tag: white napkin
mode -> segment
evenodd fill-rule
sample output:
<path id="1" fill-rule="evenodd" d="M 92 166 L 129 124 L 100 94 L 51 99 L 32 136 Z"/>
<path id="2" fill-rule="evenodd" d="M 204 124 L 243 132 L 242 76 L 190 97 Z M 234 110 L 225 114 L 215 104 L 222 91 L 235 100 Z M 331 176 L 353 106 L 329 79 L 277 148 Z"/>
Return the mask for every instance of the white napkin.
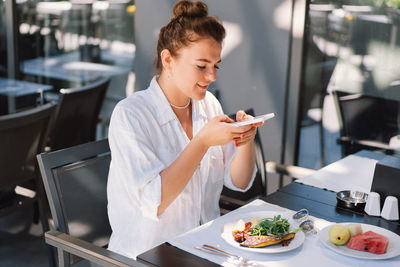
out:
<path id="1" fill-rule="evenodd" d="M 370 192 L 375 168 L 376 160 L 354 155 L 350 155 L 321 169 L 309 176 L 296 180 L 297 182 L 313 186 L 320 188 L 324 188 L 336 192 L 347 190 L 353 190 L 368 193 Z"/>
<path id="2" fill-rule="evenodd" d="M 303 266 L 309 267 L 314 266 L 353 266 L 371 267 L 380 266 L 400 266 L 400 257 L 393 258 L 389 260 L 380 261 L 372 260 L 362 260 L 341 255 L 327 248 L 321 243 L 316 235 L 307 235 L 305 241 L 302 246 L 294 250 L 286 252 L 273 254 L 265 254 L 245 251 L 232 246 L 222 239 L 221 235 L 224 225 L 231 222 L 240 215 L 256 211 L 274 211 L 282 213 L 294 214 L 293 211 L 259 200 L 256 200 L 240 208 L 186 233 L 168 242 L 174 246 L 193 254 L 223 266 L 236 266 L 227 257 L 214 255 L 200 251 L 193 247 L 200 246 L 204 244 L 208 244 L 241 256 L 247 258 L 259 266 L 296 267 Z M 314 220 L 317 229 L 321 229 L 331 224 L 330 222 L 310 216 L 310 219 Z"/>

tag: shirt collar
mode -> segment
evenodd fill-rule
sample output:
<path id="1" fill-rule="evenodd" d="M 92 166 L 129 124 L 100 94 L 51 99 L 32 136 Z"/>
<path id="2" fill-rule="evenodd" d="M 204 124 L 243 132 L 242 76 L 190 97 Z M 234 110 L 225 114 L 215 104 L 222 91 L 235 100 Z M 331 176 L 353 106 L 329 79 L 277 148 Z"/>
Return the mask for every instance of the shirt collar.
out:
<path id="1" fill-rule="evenodd" d="M 159 85 L 157 81 L 158 76 L 154 76 L 151 81 L 150 84 L 149 88 L 150 96 L 150 100 L 155 109 L 156 113 L 157 113 L 157 117 L 161 125 L 162 125 L 172 120 L 176 119 L 176 116 L 171 107 L 167 99 Z"/>
<path id="2" fill-rule="evenodd" d="M 208 119 L 207 115 L 205 111 L 204 104 L 204 99 L 202 100 L 193 100 L 192 98 L 192 117 L 194 118 L 198 118 L 196 117 L 202 118 L 206 120 Z"/>

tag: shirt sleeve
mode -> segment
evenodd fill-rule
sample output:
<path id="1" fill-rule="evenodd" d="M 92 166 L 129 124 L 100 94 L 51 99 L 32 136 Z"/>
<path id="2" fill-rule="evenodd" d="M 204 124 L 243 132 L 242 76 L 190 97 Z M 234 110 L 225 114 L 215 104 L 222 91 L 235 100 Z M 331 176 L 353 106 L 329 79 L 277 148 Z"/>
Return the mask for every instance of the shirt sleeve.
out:
<path id="1" fill-rule="evenodd" d="M 251 180 L 249 182 L 248 186 L 244 189 L 239 188 L 234 185 L 232 181 L 231 173 L 230 168 L 231 163 L 237 151 L 236 147 L 233 145 L 233 141 L 223 146 L 225 166 L 224 173 L 224 185 L 228 188 L 235 191 L 245 192 L 252 186 L 257 170 L 256 164 L 254 167 Z"/>
<path id="2" fill-rule="evenodd" d="M 128 196 L 129 199 L 121 199 L 121 201 L 129 201 L 133 208 L 138 208 L 142 211 L 143 216 L 154 220 L 158 220 L 157 212 L 159 204 L 161 203 L 161 180 L 160 173 L 165 167 L 155 153 L 151 143 L 150 136 L 143 122 L 136 118 L 132 111 L 117 106 L 114 110 L 111 121 L 109 131 L 109 138 L 112 160 L 111 169 L 112 167 L 112 175 L 111 179 L 118 179 L 120 189 L 126 191 L 121 196 Z M 118 198 L 119 196 L 112 196 Z"/>

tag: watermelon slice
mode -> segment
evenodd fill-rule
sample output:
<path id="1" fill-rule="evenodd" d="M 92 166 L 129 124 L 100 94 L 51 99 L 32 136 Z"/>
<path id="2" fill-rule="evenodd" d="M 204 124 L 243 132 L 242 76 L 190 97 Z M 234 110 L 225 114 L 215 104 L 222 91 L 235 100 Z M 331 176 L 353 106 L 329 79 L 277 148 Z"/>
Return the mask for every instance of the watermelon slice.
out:
<path id="1" fill-rule="evenodd" d="M 347 245 L 348 248 L 361 251 L 364 251 L 377 254 L 384 254 L 386 251 L 389 241 L 385 236 L 376 233 L 372 231 L 369 231 L 364 233 L 352 236 L 350 240 Z"/>

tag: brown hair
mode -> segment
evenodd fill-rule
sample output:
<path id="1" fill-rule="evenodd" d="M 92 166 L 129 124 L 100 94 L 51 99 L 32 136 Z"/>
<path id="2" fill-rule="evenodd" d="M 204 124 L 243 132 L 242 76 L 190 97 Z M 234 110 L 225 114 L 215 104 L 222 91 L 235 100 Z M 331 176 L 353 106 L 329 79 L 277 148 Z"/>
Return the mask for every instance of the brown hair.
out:
<path id="1" fill-rule="evenodd" d="M 196 41 L 195 37 L 197 36 L 201 38 L 212 38 L 217 42 L 221 44 L 225 36 L 225 30 L 221 22 L 215 17 L 208 15 L 208 8 L 206 4 L 200 1 L 193 2 L 186 0 L 181 0 L 174 5 L 173 10 L 173 16 L 168 24 L 161 28 L 159 35 L 157 46 L 157 54 L 155 63 L 158 73 L 161 73 L 162 69 L 161 55 L 161 50 L 168 49 L 172 56 L 176 56 L 178 50 L 184 46 L 188 46 L 190 42 Z"/>

